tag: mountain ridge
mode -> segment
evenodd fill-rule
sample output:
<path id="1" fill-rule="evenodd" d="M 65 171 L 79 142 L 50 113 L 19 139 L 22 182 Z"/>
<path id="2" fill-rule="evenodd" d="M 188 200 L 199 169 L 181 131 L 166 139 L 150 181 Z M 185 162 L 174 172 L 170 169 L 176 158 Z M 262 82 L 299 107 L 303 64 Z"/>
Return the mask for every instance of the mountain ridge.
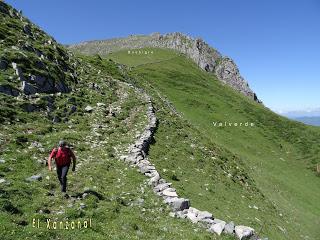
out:
<path id="1" fill-rule="evenodd" d="M 307 124 L 307 125 L 320 126 L 320 116 L 316 116 L 310 117 L 306 116 L 302 117 L 304 116 L 300 117 L 291 118 L 294 120 Z"/>
<path id="2" fill-rule="evenodd" d="M 262 103 L 258 98 L 255 92 L 251 90 L 248 83 L 240 74 L 238 67 L 232 59 L 223 55 L 215 49 L 211 47 L 201 38 L 194 38 L 179 32 L 174 32 L 172 33 L 168 33 L 163 35 L 159 33 L 153 33 L 149 35 L 131 35 L 127 37 L 113 38 L 111 39 L 87 41 L 77 44 L 67 45 L 68 48 L 74 51 L 83 53 L 84 54 L 96 54 L 105 55 L 120 50 L 139 49 L 147 47 L 163 48 L 172 49 L 186 55 L 194 61 L 199 67 L 205 71 L 213 74 L 223 83 L 242 93 L 244 95 L 257 102 Z"/>

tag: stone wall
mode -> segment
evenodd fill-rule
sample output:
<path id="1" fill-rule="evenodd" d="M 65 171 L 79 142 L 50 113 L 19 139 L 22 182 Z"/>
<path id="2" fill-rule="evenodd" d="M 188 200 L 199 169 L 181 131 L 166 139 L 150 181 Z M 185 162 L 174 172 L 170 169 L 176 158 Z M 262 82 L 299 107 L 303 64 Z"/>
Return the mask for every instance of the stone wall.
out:
<path id="1" fill-rule="evenodd" d="M 207 211 L 202 211 L 192 207 L 189 199 L 180 197 L 173 186 L 163 178 L 162 178 L 154 165 L 149 160 L 147 155 L 149 147 L 152 141 L 152 139 L 157 127 L 157 120 L 151 99 L 143 90 L 135 88 L 132 84 L 127 84 L 136 90 L 138 94 L 144 98 L 148 105 L 146 114 L 148 118 L 148 122 L 144 129 L 143 133 L 139 136 L 137 141 L 128 148 L 126 155 L 120 156 L 120 159 L 128 163 L 137 167 L 141 173 L 148 177 L 148 184 L 159 197 L 163 198 L 163 201 L 171 207 L 172 211 L 170 214 L 173 217 L 187 219 L 196 224 L 200 224 L 207 229 L 207 231 L 220 235 L 223 233 L 235 236 L 239 239 L 248 239 L 261 240 L 256 234 L 253 228 L 241 225 L 235 225 L 232 221 L 228 223 L 222 220 L 215 218 L 213 214 Z"/>

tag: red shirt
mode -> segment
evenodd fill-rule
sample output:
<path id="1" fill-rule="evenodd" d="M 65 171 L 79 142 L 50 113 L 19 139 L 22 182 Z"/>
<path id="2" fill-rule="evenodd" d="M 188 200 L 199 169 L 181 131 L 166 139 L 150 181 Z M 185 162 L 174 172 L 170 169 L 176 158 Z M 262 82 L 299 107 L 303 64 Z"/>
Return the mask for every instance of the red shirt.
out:
<path id="1" fill-rule="evenodd" d="M 59 166 L 69 165 L 71 163 L 71 159 L 75 159 L 75 158 L 74 154 L 70 148 L 66 147 L 59 147 L 58 149 L 56 148 L 53 149 L 50 155 L 50 158 L 55 158 L 56 165 Z"/>

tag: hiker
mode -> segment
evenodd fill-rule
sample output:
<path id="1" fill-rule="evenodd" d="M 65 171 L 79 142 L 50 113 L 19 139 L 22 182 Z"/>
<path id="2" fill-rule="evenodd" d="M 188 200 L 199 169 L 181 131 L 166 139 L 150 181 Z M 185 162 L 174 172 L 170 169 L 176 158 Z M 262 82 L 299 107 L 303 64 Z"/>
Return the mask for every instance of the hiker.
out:
<path id="1" fill-rule="evenodd" d="M 48 167 L 50 172 L 52 170 L 51 163 L 51 159 L 54 158 L 56 163 L 56 168 L 58 177 L 61 187 L 61 191 L 65 193 L 66 192 L 67 180 L 67 174 L 71 163 L 71 159 L 73 160 L 73 164 L 72 171 L 75 171 L 76 163 L 76 158 L 72 150 L 68 147 L 66 142 L 62 140 L 60 141 L 59 142 L 59 147 L 53 149 L 48 159 Z"/>

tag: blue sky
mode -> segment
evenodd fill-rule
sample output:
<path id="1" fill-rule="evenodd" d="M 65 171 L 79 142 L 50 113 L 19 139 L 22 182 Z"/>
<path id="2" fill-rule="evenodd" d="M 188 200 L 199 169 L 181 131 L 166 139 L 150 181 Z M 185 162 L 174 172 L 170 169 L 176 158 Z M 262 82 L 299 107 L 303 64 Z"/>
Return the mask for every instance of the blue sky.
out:
<path id="1" fill-rule="evenodd" d="M 88 1 L 82 0 L 72 1 L 63 0 L 45 1 L 41 0 L 23 1 L 6 0 L 6 2 L 23 11 L 23 14 L 51 35 L 58 41 L 65 44 L 76 43 L 87 40 L 104 39 L 135 34 L 148 34 L 154 32 L 166 33 L 171 32 L 182 32 L 195 37 L 201 37 L 212 46 L 219 50 L 222 54 L 233 58 L 239 67 L 242 75 L 266 106 L 274 110 L 291 110 L 315 108 L 320 107 L 320 79 L 319 75 L 320 67 L 320 1 L 316 0 L 280 0 L 259 1 L 255 0 L 226 0 L 222 1 L 210 0 L 196 0 L 192 1 L 172 0 L 151 1 L 147 0 L 124 0 L 112 1 L 94 0 Z"/>

